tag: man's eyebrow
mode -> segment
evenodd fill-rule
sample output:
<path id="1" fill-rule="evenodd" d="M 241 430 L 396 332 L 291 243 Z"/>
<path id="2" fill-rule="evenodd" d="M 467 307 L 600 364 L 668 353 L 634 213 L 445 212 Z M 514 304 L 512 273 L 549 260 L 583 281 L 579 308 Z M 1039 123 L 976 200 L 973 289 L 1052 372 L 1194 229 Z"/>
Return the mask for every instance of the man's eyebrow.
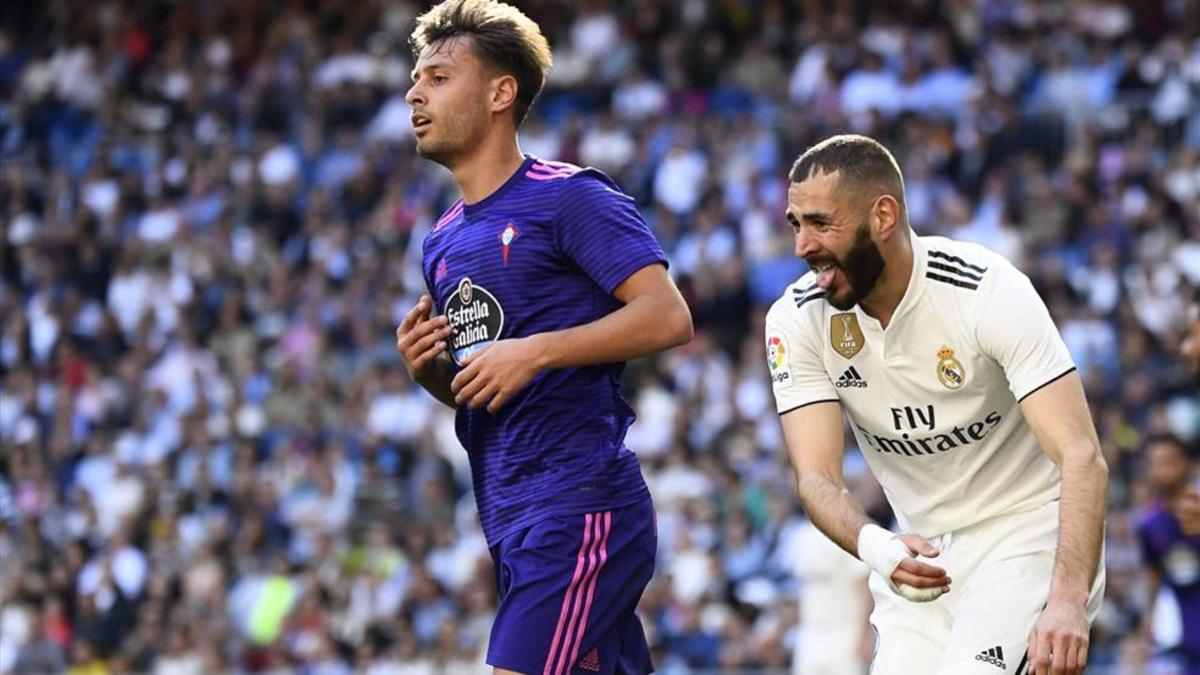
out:
<path id="1" fill-rule="evenodd" d="M 801 217 L 805 220 L 824 223 L 832 221 L 832 216 L 827 213 L 819 211 L 812 211 L 810 212 L 805 212 Z"/>
<path id="2" fill-rule="evenodd" d="M 430 71 L 442 69 L 448 69 L 452 67 L 450 63 L 432 63 L 426 65 L 419 69 L 414 67 L 409 76 L 415 81 L 420 71 Z"/>

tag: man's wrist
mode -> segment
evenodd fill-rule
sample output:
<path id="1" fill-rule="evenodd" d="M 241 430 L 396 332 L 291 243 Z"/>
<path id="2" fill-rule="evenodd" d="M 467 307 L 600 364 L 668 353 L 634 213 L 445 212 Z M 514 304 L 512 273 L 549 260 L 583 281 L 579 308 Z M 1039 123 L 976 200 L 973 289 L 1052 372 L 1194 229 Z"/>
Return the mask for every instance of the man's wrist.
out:
<path id="1" fill-rule="evenodd" d="M 1079 584 L 1052 583 L 1048 600 L 1048 604 L 1061 604 L 1086 606 L 1089 596 L 1089 589 L 1085 588 L 1078 588 Z"/>
<path id="2" fill-rule="evenodd" d="M 860 528 L 856 541 L 856 552 L 859 559 L 873 567 L 882 549 L 894 538 L 895 534 L 873 522 L 868 522 Z"/>
<path id="3" fill-rule="evenodd" d="M 541 372 L 551 368 L 555 367 L 555 356 L 554 349 L 555 341 L 550 338 L 550 333 L 537 333 L 526 338 L 534 352 L 533 362 L 538 372 Z"/>

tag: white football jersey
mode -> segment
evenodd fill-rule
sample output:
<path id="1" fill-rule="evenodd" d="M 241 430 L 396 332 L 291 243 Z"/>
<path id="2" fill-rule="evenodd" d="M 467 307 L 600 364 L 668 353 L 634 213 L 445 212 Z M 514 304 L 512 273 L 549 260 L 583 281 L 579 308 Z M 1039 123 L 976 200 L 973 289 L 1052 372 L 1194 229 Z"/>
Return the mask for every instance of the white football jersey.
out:
<path id="1" fill-rule="evenodd" d="M 932 537 L 1005 514 L 1032 510 L 1059 497 L 1061 473 L 1041 449 L 1019 408 L 1019 400 L 1074 370 L 1074 364 L 1044 304 L 1027 277 L 1003 257 L 979 245 L 942 238 L 911 236 L 915 263 L 909 285 L 886 330 L 858 306 L 843 313 L 827 303 L 811 272 L 789 287 L 767 313 L 765 333 L 769 369 L 779 414 L 821 401 L 840 401 L 861 449 L 905 531 Z"/>

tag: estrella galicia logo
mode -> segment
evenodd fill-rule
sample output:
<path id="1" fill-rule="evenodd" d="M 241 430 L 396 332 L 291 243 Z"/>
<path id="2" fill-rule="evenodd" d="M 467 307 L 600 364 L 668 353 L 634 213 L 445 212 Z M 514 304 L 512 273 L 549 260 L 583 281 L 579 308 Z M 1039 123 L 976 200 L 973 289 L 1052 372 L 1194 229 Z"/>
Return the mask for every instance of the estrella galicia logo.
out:
<path id="1" fill-rule="evenodd" d="M 470 355 L 499 339 L 503 328 L 504 320 L 503 310 L 494 295 L 482 287 L 474 285 L 469 278 L 463 278 L 455 291 L 446 302 L 443 312 L 448 319 L 453 330 L 450 341 L 450 350 L 453 360 L 460 365 Z"/>

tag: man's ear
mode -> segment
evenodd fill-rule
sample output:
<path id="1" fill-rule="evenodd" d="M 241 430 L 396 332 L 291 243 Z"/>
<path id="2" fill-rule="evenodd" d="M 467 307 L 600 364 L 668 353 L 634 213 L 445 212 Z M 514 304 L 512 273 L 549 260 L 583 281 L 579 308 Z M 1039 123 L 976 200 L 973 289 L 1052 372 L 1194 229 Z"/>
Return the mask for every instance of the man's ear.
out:
<path id="1" fill-rule="evenodd" d="M 884 194 L 876 198 L 872 208 L 872 217 L 879 239 L 884 240 L 891 236 L 901 224 L 900 209 L 898 201 L 892 195 Z"/>
<path id="2" fill-rule="evenodd" d="M 515 77 L 510 74 L 504 74 L 492 79 L 491 84 L 491 96 L 490 105 L 492 112 L 502 112 L 515 105 L 518 89 L 518 85 Z"/>

